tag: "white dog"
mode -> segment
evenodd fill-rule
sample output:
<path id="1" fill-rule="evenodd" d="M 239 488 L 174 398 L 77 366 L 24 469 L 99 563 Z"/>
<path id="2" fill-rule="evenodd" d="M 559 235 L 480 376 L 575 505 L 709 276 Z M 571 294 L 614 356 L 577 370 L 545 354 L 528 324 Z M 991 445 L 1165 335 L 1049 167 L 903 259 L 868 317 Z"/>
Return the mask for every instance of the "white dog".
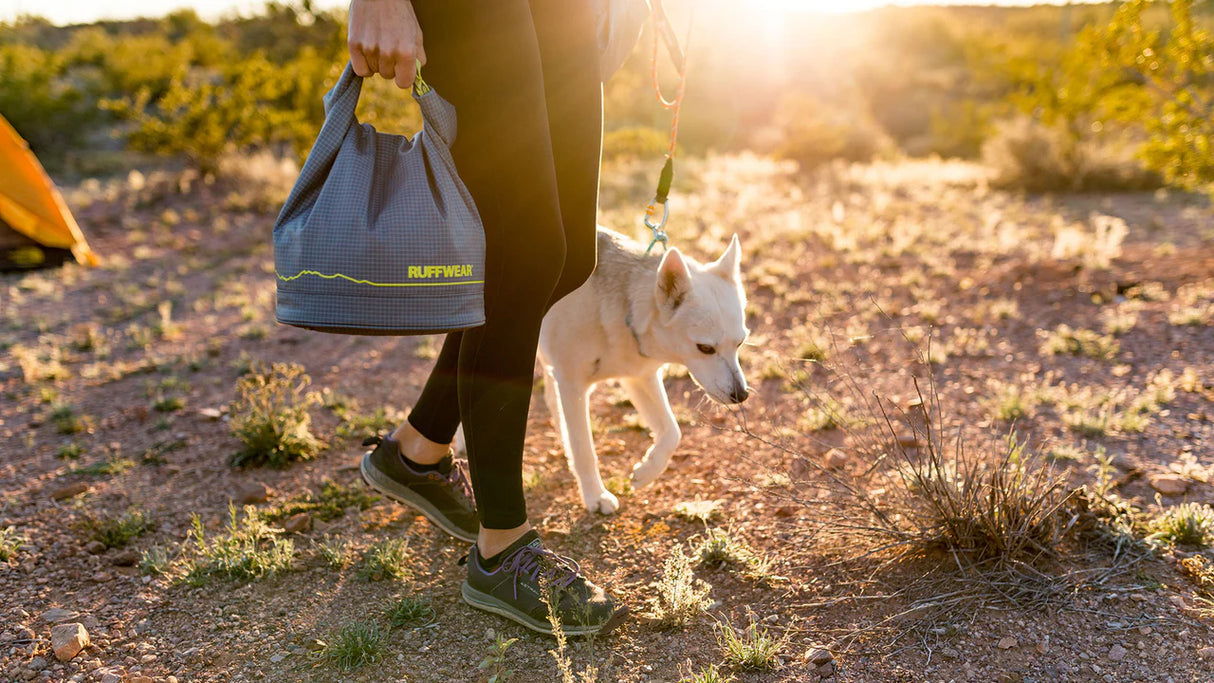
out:
<path id="1" fill-rule="evenodd" d="M 749 332 L 745 325 L 745 298 L 740 275 L 741 249 L 736 234 L 721 258 L 702 266 L 672 247 L 661 256 L 646 256 L 638 243 L 600 226 L 596 269 L 586 283 L 559 301 L 542 320 L 538 354 L 545 376 L 545 397 L 587 510 L 608 514 L 617 510 L 620 502 L 602 483 L 590 427 L 589 394 L 598 382 L 619 378 L 633 404 L 654 434 L 654 442 L 631 474 L 634 489 L 651 484 L 666 468 L 682 436 L 661 380 L 665 364 L 675 362 L 685 365 L 696 383 L 713 399 L 726 405 L 745 401 L 749 392 L 736 354 Z M 462 428 L 456 433 L 455 448 L 465 453 Z"/>
<path id="2" fill-rule="evenodd" d="M 587 282 L 558 302 L 543 319 L 538 350 L 545 377 L 545 395 L 587 510 L 610 514 L 619 508 L 618 498 L 606 489 L 601 479 L 591 432 L 588 398 L 596 383 L 618 377 L 643 421 L 654 432 L 654 442 L 632 472 L 632 484 L 636 489 L 650 484 L 665 470 L 682 435 L 663 386 L 662 368 L 672 361 L 686 366 L 694 380 L 711 398 L 726 405 L 744 402 L 749 392 L 736 353 L 748 334 L 745 322 L 745 298 L 740 275 L 741 251 L 736 234 L 719 260 L 703 266 L 671 247 L 664 255 L 644 256 L 642 246 L 613 231 L 599 228 L 597 268 Z"/>

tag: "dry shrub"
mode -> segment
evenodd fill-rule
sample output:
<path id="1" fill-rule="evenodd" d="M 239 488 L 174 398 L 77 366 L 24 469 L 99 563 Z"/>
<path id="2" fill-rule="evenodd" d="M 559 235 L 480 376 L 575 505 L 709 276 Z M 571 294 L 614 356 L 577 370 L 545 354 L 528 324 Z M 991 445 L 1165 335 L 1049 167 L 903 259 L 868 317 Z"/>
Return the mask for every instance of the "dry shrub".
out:
<path id="1" fill-rule="evenodd" d="M 840 422 L 849 458 L 846 468 L 829 467 L 816 455 L 839 443 L 777 427 L 774 434 L 794 434 L 793 438 L 765 437 L 744 426 L 745 432 L 785 453 L 790 487 L 769 490 L 769 495 L 813 509 L 806 532 L 838 541 L 826 547 L 846 548 L 844 562 L 877 559 L 884 568 L 915 557 L 934 566 L 923 578 L 934 597 L 949 583 L 950 608 L 990 599 L 1035 606 L 1062 597 L 1075 578 L 1064 566 L 1066 548 L 1074 548 L 1089 515 L 1081 515 L 1081 497 L 1041 456 L 1011 433 L 980 430 L 951 415 L 933 380 L 930 341 L 906 367 L 905 377 L 862 378 L 843 363 L 846 354 L 836 349 L 834 362 L 819 364 L 811 377 L 793 379 L 811 406 L 828 411 L 847 410 L 849 419 Z M 899 400 L 885 399 L 873 385 L 896 381 L 911 393 Z M 954 591 L 957 581 L 965 588 Z"/>
<path id="2" fill-rule="evenodd" d="M 604 160 L 610 160 L 624 158 L 660 159 L 667 149 L 669 142 L 668 133 L 649 127 L 635 126 L 608 131 L 604 133 L 602 143 L 602 156 Z"/>
<path id="3" fill-rule="evenodd" d="M 277 363 L 270 367 L 261 365 L 237 381 L 237 399 L 230 407 L 232 431 L 246 446 L 231 458 L 232 465 L 267 465 L 281 468 L 294 461 L 312 458 L 324 445 L 310 430 L 310 408 L 320 402 L 319 395 L 306 389 L 311 381 L 301 365 Z"/>
<path id="4" fill-rule="evenodd" d="M 783 141 L 776 150 L 776 156 L 796 161 L 802 170 L 809 171 L 832 161 L 863 162 L 871 161 L 893 146 L 887 134 L 867 116 L 860 112 L 841 109 L 824 110 L 822 102 L 808 99 L 803 96 L 795 95 L 787 97 L 781 108 L 782 127 L 785 132 Z"/>
<path id="5" fill-rule="evenodd" d="M 1161 186 L 1162 180 L 1157 173 L 1147 170 L 1135 156 L 1132 145 L 1120 143 L 1107 137 L 1078 137 L 1061 126 L 1049 126 L 1025 116 L 998 122 L 994 133 L 982 147 L 982 159 L 994 172 L 993 185 L 1005 188 L 1036 192 L 1129 191 L 1153 189 Z"/>

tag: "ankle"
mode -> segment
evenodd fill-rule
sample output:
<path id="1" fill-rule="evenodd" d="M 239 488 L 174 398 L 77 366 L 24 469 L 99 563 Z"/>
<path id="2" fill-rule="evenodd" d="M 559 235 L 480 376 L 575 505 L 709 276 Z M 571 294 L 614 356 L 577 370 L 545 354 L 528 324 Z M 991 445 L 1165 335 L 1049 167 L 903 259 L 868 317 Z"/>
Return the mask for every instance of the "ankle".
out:
<path id="1" fill-rule="evenodd" d="M 448 455 L 450 448 L 449 444 L 441 444 L 431 441 L 425 437 L 406 421 L 392 433 L 391 438 L 399 443 L 402 454 L 412 462 L 423 465 L 434 465 Z"/>
<path id="2" fill-rule="evenodd" d="M 485 559 L 494 557 L 500 553 L 530 530 L 531 526 L 529 522 L 525 522 L 521 526 L 504 530 L 480 528 L 476 545 L 480 557 Z"/>

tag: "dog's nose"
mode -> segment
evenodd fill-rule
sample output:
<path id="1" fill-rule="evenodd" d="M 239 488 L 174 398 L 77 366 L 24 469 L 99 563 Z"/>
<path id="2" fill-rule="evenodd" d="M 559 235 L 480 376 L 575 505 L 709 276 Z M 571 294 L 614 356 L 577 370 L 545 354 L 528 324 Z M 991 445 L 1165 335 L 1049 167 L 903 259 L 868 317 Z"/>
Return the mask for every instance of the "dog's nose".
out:
<path id="1" fill-rule="evenodd" d="M 748 392 L 746 387 L 740 384 L 739 386 L 735 386 L 731 392 L 730 397 L 734 403 L 743 403 L 748 397 Z"/>

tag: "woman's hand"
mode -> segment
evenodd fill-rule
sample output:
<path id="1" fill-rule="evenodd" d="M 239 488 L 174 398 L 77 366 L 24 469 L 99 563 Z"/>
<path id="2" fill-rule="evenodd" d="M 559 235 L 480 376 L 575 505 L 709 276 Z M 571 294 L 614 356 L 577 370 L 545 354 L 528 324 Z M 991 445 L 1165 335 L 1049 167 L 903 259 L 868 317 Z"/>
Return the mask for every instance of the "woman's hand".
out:
<path id="1" fill-rule="evenodd" d="M 410 0 L 351 0 L 349 13 L 348 42 L 351 63 L 356 74 L 365 77 L 376 73 L 395 82 L 402 90 L 411 87 L 416 74 L 416 61 L 426 62 L 422 41 L 422 33 Z"/>

